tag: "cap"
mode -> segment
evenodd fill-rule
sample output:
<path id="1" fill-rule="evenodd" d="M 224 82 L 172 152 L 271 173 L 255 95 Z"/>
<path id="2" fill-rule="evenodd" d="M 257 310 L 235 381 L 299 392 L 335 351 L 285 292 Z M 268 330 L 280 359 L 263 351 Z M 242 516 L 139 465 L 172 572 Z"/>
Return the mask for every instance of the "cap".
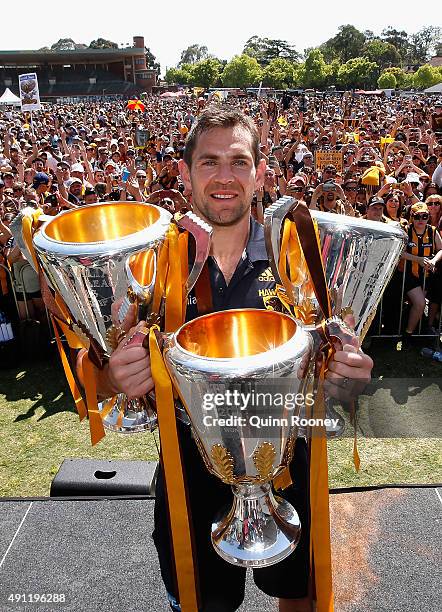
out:
<path id="1" fill-rule="evenodd" d="M 83 181 L 82 183 L 81 179 L 75 177 L 70 179 L 69 180 L 69 189 L 74 183 L 78 183 L 83 184 Z"/>
<path id="2" fill-rule="evenodd" d="M 418 174 L 414 172 L 412 172 L 407 174 L 405 181 L 409 183 L 415 183 L 419 184 L 420 183 L 420 179 Z"/>
<path id="3" fill-rule="evenodd" d="M 41 185 L 44 184 L 49 184 L 50 179 L 48 175 L 47 174 L 42 172 L 39 172 L 34 175 L 33 180 L 33 187 L 36 188 Z"/>
<path id="4" fill-rule="evenodd" d="M 174 153 L 175 152 L 173 147 L 167 147 L 165 150 L 165 154 L 169 154 L 173 155 Z"/>
<path id="5" fill-rule="evenodd" d="M 367 204 L 367 206 L 378 205 L 384 206 L 385 203 L 383 198 L 376 196 L 371 196 Z"/>
<path id="6" fill-rule="evenodd" d="M 418 202 L 412 205 L 410 210 L 411 214 L 420 213 L 429 213 L 429 210 L 427 206 L 428 205 L 423 202 Z"/>
<path id="7" fill-rule="evenodd" d="M 84 173 L 84 168 L 82 164 L 80 163 L 74 163 L 71 167 L 71 172 L 77 172 Z"/>

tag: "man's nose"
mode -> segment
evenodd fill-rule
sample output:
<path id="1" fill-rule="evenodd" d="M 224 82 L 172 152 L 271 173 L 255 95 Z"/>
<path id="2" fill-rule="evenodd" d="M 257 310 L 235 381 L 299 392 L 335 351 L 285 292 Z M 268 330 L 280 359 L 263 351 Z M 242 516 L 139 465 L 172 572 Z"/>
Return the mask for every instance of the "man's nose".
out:
<path id="1" fill-rule="evenodd" d="M 230 163 L 219 163 L 217 167 L 215 178 L 215 180 L 223 184 L 227 184 L 232 183 L 235 179 Z"/>

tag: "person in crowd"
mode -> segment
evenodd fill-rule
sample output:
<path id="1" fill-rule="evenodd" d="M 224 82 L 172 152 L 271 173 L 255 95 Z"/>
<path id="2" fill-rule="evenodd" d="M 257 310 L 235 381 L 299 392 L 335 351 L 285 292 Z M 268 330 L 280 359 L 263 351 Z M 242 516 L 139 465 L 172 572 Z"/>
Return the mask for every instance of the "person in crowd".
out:
<path id="1" fill-rule="evenodd" d="M 424 312 L 425 306 L 426 292 L 432 284 L 429 275 L 434 272 L 437 265 L 442 259 L 442 240 L 438 230 L 431 226 L 429 209 L 425 203 L 415 203 L 411 208 L 410 223 L 407 230 L 408 238 L 408 243 L 399 265 L 399 271 L 405 274 L 405 292 L 410 304 L 410 309 L 404 335 L 404 341 L 407 342 L 414 332 Z"/>

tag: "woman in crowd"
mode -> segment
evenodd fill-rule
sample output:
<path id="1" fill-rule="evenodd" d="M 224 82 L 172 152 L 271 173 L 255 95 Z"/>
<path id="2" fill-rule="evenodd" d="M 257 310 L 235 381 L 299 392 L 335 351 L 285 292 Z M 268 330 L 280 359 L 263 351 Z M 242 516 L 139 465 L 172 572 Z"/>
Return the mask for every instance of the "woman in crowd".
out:
<path id="1" fill-rule="evenodd" d="M 410 304 L 410 309 L 404 335 L 405 340 L 413 334 L 424 312 L 426 293 L 428 289 L 433 290 L 433 280 L 429 275 L 434 272 L 438 263 L 442 258 L 442 239 L 437 229 L 431 226 L 429 209 L 425 203 L 415 203 L 411 208 L 410 223 L 407 230 L 408 240 L 406 251 L 402 256 L 399 266 L 399 271 L 405 274 L 404 284 L 406 296 Z"/>

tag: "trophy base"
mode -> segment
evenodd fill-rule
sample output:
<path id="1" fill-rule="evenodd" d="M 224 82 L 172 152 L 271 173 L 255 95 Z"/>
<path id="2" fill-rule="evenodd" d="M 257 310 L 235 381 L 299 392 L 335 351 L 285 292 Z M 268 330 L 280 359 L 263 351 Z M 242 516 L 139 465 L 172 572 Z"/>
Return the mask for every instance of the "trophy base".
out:
<path id="1" fill-rule="evenodd" d="M 263 567 L 272 565 L 281 561 L 293 552 L 299 540 L 301 532 L 300 520 L 294 508 L 282 498 L 273 496 L 270 483 L 259 485 L 242 485 L 232 486 L 234 497 L 233 504 L 228 514 L 223 514 L 217 521 L 212 524 L 212 543 L 216 551 L 223 559 L 232 564 L 243 567 Z"/>
<path id="2" fill-rule="evenodd" d="M 145 398 L 138 398 L 130 400 L 123 394 L 119 394 L 98 404 L 104 428 L 109 431 L 126 434 L 142 433 L 147 431 L 152 432 L 157 428 L 157 416 L 150 406 L 149 401 Z"/>

